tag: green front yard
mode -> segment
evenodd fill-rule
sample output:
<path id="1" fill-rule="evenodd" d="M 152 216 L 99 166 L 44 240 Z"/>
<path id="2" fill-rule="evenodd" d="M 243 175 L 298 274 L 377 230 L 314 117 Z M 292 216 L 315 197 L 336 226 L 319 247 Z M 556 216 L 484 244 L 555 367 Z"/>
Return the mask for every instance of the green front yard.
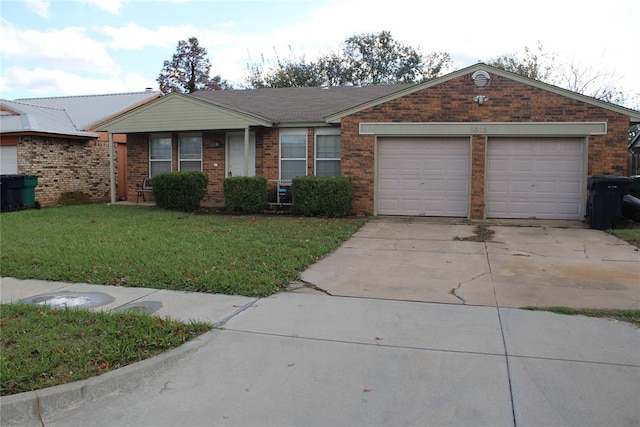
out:
<path id="1" fill-rule="evenodd" d="M 30 278 L 122 286 L 134 286 L 254 296 L 266 296 L 282 290 L 306 267 L 333 250 L 365 222 L 359 219 L 327 219 L 274 216 L 239 216 L 186 214 L 148 207 L 92 205 L 4 213 L 0 217 L 0 275 L 5 277 Z M 138 361 L 179 345 L 212 328 L 204 323 L 185 323 L 138 313 L 107 313 L 70 309 L 58 310 L 36 305 L 10 304 L 1 306 L 0 321 L 2 336 L 0 343 L 0 396 L 42 388 L 86 378 Z"/>
<path id="2" fill-rule="evenodd" d="M 187 214 L 150 207 L 94 205 L 83 205 L 5 213 L 1 217 L 0 244 L 2 248 L 0 262 L 0 276 L 9 277 L 130 286 L 253 296 L 266 296 L 281 290 L 309 265 L 333 250 L 365 222 L 359 219 L 298 218 L 279 216 L 240 216 Z"/>

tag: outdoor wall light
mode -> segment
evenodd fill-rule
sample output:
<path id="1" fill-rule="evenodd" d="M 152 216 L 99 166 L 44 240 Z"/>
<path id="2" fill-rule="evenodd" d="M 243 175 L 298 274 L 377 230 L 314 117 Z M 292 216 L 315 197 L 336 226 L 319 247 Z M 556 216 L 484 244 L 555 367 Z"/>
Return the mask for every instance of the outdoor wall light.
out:
<path id="1" fill-rule="evenodd" d="M 487 100 L 486 96 L 482 95 L 478 95 L 474 97 L 474 102 L 479 103 L 477 104 L 481 105 Z"/>

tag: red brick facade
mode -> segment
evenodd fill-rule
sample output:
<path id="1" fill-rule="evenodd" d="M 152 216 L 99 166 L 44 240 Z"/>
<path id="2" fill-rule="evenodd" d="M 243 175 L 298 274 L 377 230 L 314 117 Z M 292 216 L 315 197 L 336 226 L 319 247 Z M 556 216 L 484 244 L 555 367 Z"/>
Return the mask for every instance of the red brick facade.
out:
<path id="1" fill-rule="evenodd" d="M 350 115 L 341 119 L 341 170 L 343 176 L 352 176 L 354 189 L 353 213 L 373 214 L 375 210 L 374 202 L 375 186 L 375 135 L 360 135 L 359 123 L 454 123 L 477 122 L 493 123 L 512 122 L 607 122 L 606 135 L 590 136 L 588 140 L 588 174 L 626 174 L 627 150 L 627 134 L 630 122 L 629 116 L 531 85 L 493 74 L 487 87 L 480 89 L 474 84 L 469 73 Z M 226 133 L 221 131 L 203 132 L 203 169 L 209 176 L 209 191 L 204 201 L 217 204 L 223 201 L 222 187 L 226 169 L 225 161 Z M 488 137 L 479 130 L 477 134 L 468 135 L 471 141 L 471 180 L 470 218 L 483 218 L 485 214 L 485 171 Z M 256 174 L 265 176 L 269 180 L 277 180 L 279 176 L 279 130 L 275 128 L 252 129 L 256 136 Z M 128 198 L 135 198 L 135 188 L 149 173 L 148 134 L 129 135 Z M 314 175 L 314 128 L 308 128 L 307 175 Z M 173 169 L 178 170 L 177 148 L 178 133 L 173 133 Z M 486 98 L 481 105 L 473 100 L 479 94 Z"/>
<path id="2" fill-rule="evenodd" d="M 588 175 L 605 174 L 625 175 L 627 158 L 626 144 L 629 120 L 627 116 L 492 74 L 490 86 L 480 90 L 474 84 L 469 74 L 438 85 L 368 109 L 342 119 L 342 173 L 353 177 L 354 192 L 353 211 L 359 213 L 373 214 L 374 210 L 374 151 L 375 137 L 371 135 L 359 135 L 359 123 L 366 122 L 607 122 L 607 135 L 591 136 L 589 142 Z M 484 186 L 487 136 L 481 134 L 472 135 L 472 149 L 471 218 L 484 218 Z M 481 105 L 473 101 L 478 94 L 486 95 L 486 101 Z"/>

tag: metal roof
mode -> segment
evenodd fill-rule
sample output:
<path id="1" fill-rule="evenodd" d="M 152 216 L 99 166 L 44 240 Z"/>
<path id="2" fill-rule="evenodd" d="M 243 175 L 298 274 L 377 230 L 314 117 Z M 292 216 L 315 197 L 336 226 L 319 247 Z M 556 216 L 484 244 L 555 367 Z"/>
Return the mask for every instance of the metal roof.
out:
<path id="1" fill-rule="evenodd" d="M 47 107 L 43 107 L 15 101 L 0 100 L 0 107 L 3 111 L 0 115 L 0 133 L 20 133 L 27 132 L 52 134 L 88 138 L 98 138 L 98 134 L 78 129 L 65 110 Z"/>
<path id="2" fill-rule="evenodd" d="M 140 92 L 94 95 L 41 98 L 31 98 L 17 99 L 16 101 L 38 106 L 59 109 L 64 109 L 78 128 L 87 130 L 92 128 L 96 124 L 116 115 L 120 114 L 132 108 L 145 103 L 162 95 L 160 91 L 145 91 Z"/>
<path id="3" fill-rule="evenodd" d="M 312 123 L 325 122 L 325 118 L 330 114 L 347 109 L 402 90 L 415 85 L 409 84 L 397 84 L 393 85 L 375 85 L 358 87 L 354 86 L 310 87 L 270 88 L 243 90 L 198 91 L 188 95 L 221 107 L 256 116 L 275 123 Z"/>

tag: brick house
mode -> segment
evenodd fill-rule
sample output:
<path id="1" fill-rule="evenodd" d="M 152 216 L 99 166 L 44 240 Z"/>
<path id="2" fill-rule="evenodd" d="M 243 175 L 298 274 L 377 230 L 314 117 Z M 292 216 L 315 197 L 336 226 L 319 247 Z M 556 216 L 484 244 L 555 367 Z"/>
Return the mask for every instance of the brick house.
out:
<path id="1" fill-rule="evenodd" d="M 355 87 L 302 88 L 208 91 L 189 95 L 171 94 L 97 125 L 95 130 L 127 134 L 129 143 L 128 196 L 135 195 L 135 183 L 161 172 L 173 170 L 202 170 L 209 175 L 209 189 L 204 202 L 222 202 L 222 180 L 229 175 L 264 175 L 274 186 L 300 175 L 351 176 L 354 190 L 353 212 L 366 214 L 490 218 L 580 219 L 585 215 L 587 176 L 599 174 L 626 174 L 628 126 L 640 122 L 640 113 L 479 63 L 422 84 Z"/>
<path id="2" fill-rule="evenodd" d="M 93 131 L 93 125 L 161 96 L 160 92 L 145 92 L 132 93 L 23 99 L 12 101 L 0 100 L 0 174 L 31 174 L 39 177 L 35 191 L 38 202 L 44 206 L 56 205 L 67 197 L 79 197 L 83 200 L 110 200 L 110 162 L 108 133 Z M 118 195 L 124 198 L 126 185 L 126 135 L 116 134 L 112 136 L 117 149 L 116 158 L 120 160 L 120 174 L 116 174 Z"/>

